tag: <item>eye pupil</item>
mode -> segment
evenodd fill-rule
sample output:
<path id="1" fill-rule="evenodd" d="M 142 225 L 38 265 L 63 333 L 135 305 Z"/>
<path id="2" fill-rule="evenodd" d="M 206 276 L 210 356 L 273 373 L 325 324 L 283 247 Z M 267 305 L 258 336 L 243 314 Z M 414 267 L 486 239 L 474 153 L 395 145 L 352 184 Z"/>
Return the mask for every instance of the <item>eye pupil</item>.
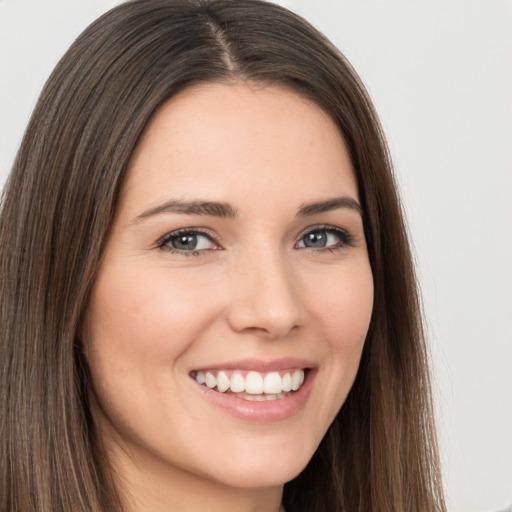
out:
<path id="1" fill-rule="evenodd" d="M 306 235 L 303 240 L 306 247 L 325 247 L 327 242 L 327 237 L 325 232 L 319 231 L 314 231 L 316 232 L 311 232 Z"/>
<path id="2" fill-rule="evenodd" d="M 172 246 L 176 249 L 194 249 L 197 244 L 197 236 L 193 234 L 185 234 L 187 235 L 182 235 L 172 240 Z"/>

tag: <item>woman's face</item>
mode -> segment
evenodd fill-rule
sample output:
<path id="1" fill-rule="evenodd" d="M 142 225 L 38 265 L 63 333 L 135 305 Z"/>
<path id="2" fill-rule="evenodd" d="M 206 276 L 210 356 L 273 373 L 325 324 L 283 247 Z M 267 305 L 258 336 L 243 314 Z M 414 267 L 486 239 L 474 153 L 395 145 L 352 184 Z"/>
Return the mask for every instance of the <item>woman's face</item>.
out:
<path id="1" fill-rule="evenodd" d="M 331 119 L 314 104 L 283 88 L 212 84 L 187 89 L 164 105 L 149 124 L 131 159 L 109 240 L 98 272 L 86 316 L 86 353 L 93 381 L 96 420 L 121 473 L 155 480 L 165 474 L 184 484 L 198 479 L 239 488 L 277 487 L 295 476 L 305 467 L 346 398 L 356 374 L 372 310 L 373 286 L 354 172 L 341 135 Z"/>

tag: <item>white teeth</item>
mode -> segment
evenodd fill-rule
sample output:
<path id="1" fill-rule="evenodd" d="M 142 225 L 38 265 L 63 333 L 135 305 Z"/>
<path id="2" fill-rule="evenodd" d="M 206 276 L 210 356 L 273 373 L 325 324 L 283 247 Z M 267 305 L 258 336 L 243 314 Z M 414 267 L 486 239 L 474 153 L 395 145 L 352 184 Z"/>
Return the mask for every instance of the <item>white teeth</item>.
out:
<path id="1" fill-rule="evenodd" d="M 249 371 L 246 377 L 245 390 L 248 394 L 259 395 L 263 394 L 263 379 L 260 373 L 253 371 Z"/>
<path id="2" fill-rule="evenodd" d="M 282 399 L 288 396 L 286 393 L 273 394 L 263 395 L 250 395 L 246 393 L 237 393 L 235 397 L 249 401 L 270 401 Z"/>
<path id="3" fill-rule="evenodd" d="M 237 393 L 245 391 L 245 379 L 240 373 L 236 372 L 231 376 L 230 388 L 232 392 Z"/>
<path id="4" fill-rule="evenodd" d="M 263 383 L 263 389 L 264 393 L 269 394 L 276 394 L 282 391 L 282 380 L 278 372 L 272 372 L 267 374 L 264 378 Z"/>
<path id="5" fill-rule="evenodd" d="M 262 400 L 272 400 L 284 398 L 291 391 L 296 391 L 302 386 L 305 376 L 304 370 L 296 370 L 292 372 L 286 372 L 282 376 L 276 371 L 271 372 L 264 374 L 254 371 L 249 371 L 245 377 L 238 371 L 234 371 L 230 378 L 227 371 L 220 371 L 215 375 L 214 371 L 199 371 L 193 375 L 195 379 L 199 384 L 205 384 L 209 389 L 216 388 L 219 392 L 223 393 L 229 390 L 233 393 L 242 395 L 241 398 L 245 398 L 252 401 L 253 397 L 261 397 Z M 261 398 L 254 398 L 257 402 Z"/>
<path id="6" fill-rule="evenodd" d="M 249 394 L 244 397 L 246 400 L 255 401 L 264 401 L 266 400 L 264 395 L 259 394 L 249 395 Z"/>
<path id="7" fill-rule="evenodd" d="M 230 379 L 229 379 L 224 371 L 220 371 L 217 376 L 217 387 L 218 391 L 223 392 L 224 392 L 230 388 Z"/>
<path id="8" fill-rule="evenodd" d="M 292 376 L 291 379 L 291 389 L 294 391 L 298 390 L 301 385 L 301 373 L 302 375 L 302 381 L 304 377 L 304 373 L 300 370 L 295 370 L 297 371 L 294 371 Z"/>
<path id="9" fill-rule="evenodd" d="M 205 376 L 205 381 L 206 385 L 208 388 L 212 388 L 216 386 L 217 382 L 215 377 L 212 373 L 208 372 L 207 372 Z"/>
<path id="10" fill-rule="evenodd" d="M 283 376 L 282 381 L 282 391 L 287 392 L 291 391 L 292 386 L 292 382 L 290 373 L 287 373 Z"/>

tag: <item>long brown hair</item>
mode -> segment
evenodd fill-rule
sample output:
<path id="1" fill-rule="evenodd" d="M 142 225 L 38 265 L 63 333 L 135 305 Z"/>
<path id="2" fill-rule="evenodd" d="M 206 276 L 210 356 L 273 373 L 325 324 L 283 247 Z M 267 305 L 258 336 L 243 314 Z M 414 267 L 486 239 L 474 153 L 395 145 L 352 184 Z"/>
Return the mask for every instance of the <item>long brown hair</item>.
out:
<path id="1" fill-rule="evenodd" d="M 439 470 L 427 359 L 413 264 L 384 138 L 370 100 L 355 72 L 338 50 L 304 20 L 281 7 L 256 0 L 134 0 L 115 8 L 88 27 L 63 57 L 46 84 L 31 119 L 4 192 L 0 221 L 0 511 L 5 512 L 113 512 L 123 510 L 108 461 L 97 437 L 88 402 L 89 378 L 77 334 L 116 206 L 127 163 L 148 120 L 163 103 L 179 91 L 196 83 L 242 81 L 285 86 L 319 104 L 340 126 L 356 171 L 375 288 L 373 315 L 357 378 L 346 401 L 309 464 L 297 478 L 285 485 L 283 501 L 288 511 L 431 512 L 445 510 Z"/>

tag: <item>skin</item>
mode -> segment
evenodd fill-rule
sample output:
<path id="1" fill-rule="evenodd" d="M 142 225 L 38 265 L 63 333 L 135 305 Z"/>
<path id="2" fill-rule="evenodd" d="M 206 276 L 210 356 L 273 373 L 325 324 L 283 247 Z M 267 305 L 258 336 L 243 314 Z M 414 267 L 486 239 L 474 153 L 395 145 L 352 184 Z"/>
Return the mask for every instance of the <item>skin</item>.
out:
<path id="1" fill-rule="evenodd" d="M 166 103 L 153 118 L 133 154 L 110 235 L 86 313 L 86 353 L 93 380 L 93 413 L 103 441 L 111 456 L 129 511 L 145 512 L 199 510 L 278 511 L 284 483 L 294 478 L 306 465 L 344 401 L 356 375 L 372 310 L 373 284 L 360 213 L 353 207 L 339 206 L 328 211 L 301 216 L 296 214 L 303 205 L 343 197 L 358 203 L 359 197 L 353 169 L 341 134 L 329 116 L 311 102 L 283 88 L 244 84 L 206 84 L 185 90 Z M 195 369 L 251 357 L 266 361 L 295 356 L 314 362 L 316 370 L 308 400 L 295 415 L 280 421 L 257 423 L 238 418 L 204 399 L 190 373 Z M 164 202 L 176 199 L 227 202 L 237 213 L 236 217 L 152 211 Z M 178 250 L 160 242 L 166 235 L 181 228 L 206 228 L 197 251 Z M 308 230 L 326 236 L 327 247 L 305 247 L 304 236 Z M 334 232 L 326 233 L 325 224 L 349 232 L 350 242 Z"/>

